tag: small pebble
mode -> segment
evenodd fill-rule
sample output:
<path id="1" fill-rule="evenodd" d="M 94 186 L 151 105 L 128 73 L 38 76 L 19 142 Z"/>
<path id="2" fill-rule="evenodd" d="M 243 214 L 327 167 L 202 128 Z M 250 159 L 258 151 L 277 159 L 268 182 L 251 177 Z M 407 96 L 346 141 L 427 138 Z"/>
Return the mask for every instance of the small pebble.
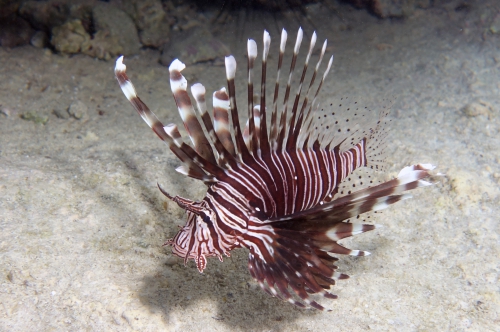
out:
<path id="1" fill-rule="evenodd" d="M 47 33 L 43 31 L 37 31 L 32 37 L 30 41 L 31 45 L 38 48 L 43 48 L 47 46 L 48 46 L 48 41 L 49 41 Z"/>
<path id="2" fill-rule="evenodd" d="M 466 105 L 463 109 L 463 111 L 467 117 L 476 117 L 482 115 L 486 115 L 484 116 L 491 117 L 493 114 L 493 107 L 490 103 L 480 100 L 473 102 Z"/>
<path id="3" fill-rule="evenodd" d="M 76 119 L 81 120 L 88 120 L 88 108 L 84 103 L 80 101 L 75 101 L 77 102 L 74 102 L 69 106 L 68 111 L 69 115 L 70 115 Z"/>

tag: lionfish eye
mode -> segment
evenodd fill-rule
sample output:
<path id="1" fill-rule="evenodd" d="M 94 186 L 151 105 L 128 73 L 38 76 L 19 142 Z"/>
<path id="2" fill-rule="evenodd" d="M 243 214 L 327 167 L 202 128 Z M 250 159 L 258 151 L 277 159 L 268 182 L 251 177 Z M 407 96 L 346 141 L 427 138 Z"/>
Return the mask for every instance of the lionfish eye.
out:
<path id="1" fill-rule="evenodd" d="M 212 222 L 209 216 L 204 216 L 203 219 L 204 222 L 208 224 L 212 224 Z"/>

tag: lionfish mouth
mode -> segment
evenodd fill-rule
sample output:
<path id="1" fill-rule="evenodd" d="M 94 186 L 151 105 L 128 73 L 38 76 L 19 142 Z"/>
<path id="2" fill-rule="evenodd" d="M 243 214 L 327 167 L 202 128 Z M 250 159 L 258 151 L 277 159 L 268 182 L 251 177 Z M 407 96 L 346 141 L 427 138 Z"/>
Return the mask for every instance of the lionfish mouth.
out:
<path id="1" fill-rule="evenodd" d="M 288 32 L 282 30 L 272 105 L 266 106 L 267 62 L 271 40 L 269 33 L 264 31 L 259 105 L 254 105 L 253 68 L 257 57 L 257 43 L 248 39 L 248 89 L 247 110 L 248 120 L 243 131 L 240 126 L 235 89 L 236 60 L 232 55 L 225 58 L 227 86 L 213 93 L 213 120 L 207 110 L 204 85 L 197 83 L 190 88 L 196 104 L 197 114 L 187 91 L 187 81 L 181 73 L 186 66 L 176 58 L 169 67 L 171 89 L 185 128 L 193 145 L 185 143 L 175 123 L 164 126 L 141 100 L 127 75 L 122 55 L 116 60 L 115 74 L 122 90 L 138 113 L 157 135 L 184 164 L 175 170 L 185 175 L 202 181 L 208 186 L 205 198 L 198 202 L 161 192 L 188 212 L 187 223 L 176 236 L 165 243 L 172 246 L 173 253 L 187 260 L 194 259 L 200 272 L 206 268 L 206 257 L 217 256 L 220 260 L 234 248 L 245 247 L 249 249 L 248 267 L 252 276 L 268 294 L 301 307 L 311 307 L 323 310 L 323 306 L 310 297 L 315 294 L 328 298 L 337 298 L 327 290 L 339 280 L 349 276 L 338 272 L 335 264 L 338 255 L 367 256 L 369 252 L 349 249 L 337 243 L 342 239 L 375 229 L 377 225 L 352 222 L 363 214 L 377 211 L 410 197 L 405 191 L 431 185 L 427 180 L 434 165 L 420 164 L 404 167 L 395 179 L 375 185 L 367 172 L 384 170 L 389 110 L 385 108 L 378 115 L 348 98 L 341 98 L 339 102 L 323 108 L 319 106 L 318 96 L 332 64 L 332 56 L 321 75 L 317 75 L 327 49 L 325 40 L 306 89 L 304 83 L 317 38 L 313 33 L 295 95 L 291 94 L 291 85 L 304 32 L 299 28 L 291 59 L 290 69 L 282 103 L 277 102 L 281 94 L 280 79 Z"/>

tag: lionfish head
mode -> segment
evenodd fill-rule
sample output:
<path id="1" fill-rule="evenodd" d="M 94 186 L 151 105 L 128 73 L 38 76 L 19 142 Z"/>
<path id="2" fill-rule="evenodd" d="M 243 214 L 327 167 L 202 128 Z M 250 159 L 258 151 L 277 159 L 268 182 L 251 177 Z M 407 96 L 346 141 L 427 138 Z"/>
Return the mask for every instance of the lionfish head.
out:
<path id="1" fill-rule="evenodd" d="M 209 247 L 208 240 L 210 239 L 205 235 L 209 234 L 207 221 L 210 222 L 209 217 L 202 217 L 193 213 L 188 212 L 187 222 L 175 236 L 173 239 L 167 240 L 166 245 L 170 245 L 172 248 L 172 253 L 177 256 L 184 257 L 184 261 L 186 265 L 188 259 L 194 259 L 198 269 L 201 273 L 206 268 L 206 257 L 215 256 L 215 251 Z M 205 241 L 200 241 L 197 239 L 205 239 Z"/>
<path id="2" fill-rule="evenodd" d="M 177 196 L 174 197 L 170 195 L 162 188 L 158 186 L 163 194 L 178 204 L 182 208 L 187 211 L 187 219 L 186 224 L 180 229 L 173 239 L 167 240 L 164 244 L 172 247 L 172 253 L 179 257 L 184 258 L 185 266 L 189 258 L 194 260 L 200 273 L 205 270 L 207 262 L 206 257 L 212 257 L 217 256 L 222 262 L 222 256 L 221 251 L 214 244 L 210 230 L 213 226 L 214 221 L 216 217 L 215 213 L 205 201 L 193 201 Z M 228 257 L 230 248 L 224 252 Z"/>

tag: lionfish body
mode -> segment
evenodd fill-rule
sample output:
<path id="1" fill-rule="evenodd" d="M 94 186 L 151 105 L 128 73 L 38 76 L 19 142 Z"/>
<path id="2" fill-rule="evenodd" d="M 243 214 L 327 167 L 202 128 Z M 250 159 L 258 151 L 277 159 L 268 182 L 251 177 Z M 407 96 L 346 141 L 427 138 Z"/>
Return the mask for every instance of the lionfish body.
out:
<path id="1" fill-rule="evenodd" d="M 194 147 L 185 143 L 175 124 L 164 126 L 140 99 L 126 74 L 122 56 L 117 60 L 115 74 L 125 95 L 146 122 L 184 164 L 176 171 L 205 182 L 208 188 L 205 198 L 200 201 L 194 201 L 169 194 L 160 187 L 163 194 L 174 201 L 187 212 L 187 223 L 166 245 L 172 246 L 172 253 L 185 259 L 194 259 L 200 272 L 206 268 L 206 258 L 229 256 L 231 250 L 242 246 L 249 249 L 249 271 L 263 289 L 271 295 L 303 307 L 307 305 L 322 310 L 322 305 L 309 298 L 309 294 L 320 294 L 328 298 L 337 298 L 326 290 L 339 279 L 347 279 L 347 275 L 337 272 L 335 254 L 363 256 L 370 253 L 358 250 L 351 250 L 340 245 L 338 240 L 375 229 L 376 225 L 346 222 L 350 218 L 355 217 L 363 213 L 382 209 L 409 196 L 404 191 L 431 184 L 423 179 L 429 177 L 430 165 L 415 165 L 404 168 L 395 179 L 353 192 L 339 192 L 340 185 L 359 167 L 378 168 L 382 162 L 388 110 L 371 123 L 364 117 L 369 111 L 353 102 L 346 108 L 348 116 L 341 118 L 327 116 L 316 106 L 316 99 L 332 63 L 332 56 L 318 84 L 314 85 L 326 48 L 325 40 L 306 93 L 302 93 L 305 75 L 316 40 L 316 34 L 313 35 L 293 104 L 288 110 L 291 82 L 302 37 L 303 30 L 299 29 L 282 106 L 278 108 L 279 79 L 287 36 L 286 31 L 282 32 L 275 90 L 272 107 L 266 107 L 266 66 L 270 43 L 269 33 L 264 32 L 260 105 L 253 105 L 253 68 L 257 53 L 256 41 L 248 40 L 248 121 L 243 131 L 240 126 L 234 83 L 236 64 L 234 57 L 228 56 L 225 60 L 228 89 L 223 88 L 213 93 L 213 121 L 207 110 L 204 87 L 198 83 L 190 87 L 198 112 L 197 116 L 187 91 L 187 82 L 180 72 L 186 67 L 176 58 L 169 67 L 171 88 L 181 117 Z M 301 299 L 296 300 L 293 292 Z"/>

